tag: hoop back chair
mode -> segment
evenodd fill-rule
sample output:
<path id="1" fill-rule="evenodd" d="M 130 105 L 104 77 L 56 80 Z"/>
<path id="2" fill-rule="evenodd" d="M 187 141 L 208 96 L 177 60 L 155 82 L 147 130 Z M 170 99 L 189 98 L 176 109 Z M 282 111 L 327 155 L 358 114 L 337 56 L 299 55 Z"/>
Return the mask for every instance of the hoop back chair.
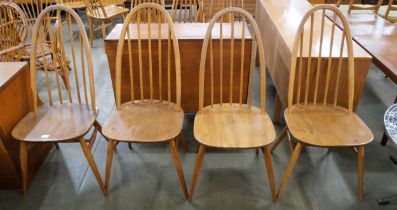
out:
<path id="1" fill-rule="evenodd" d="M 393 23 L 397 22 L 397 18 L 395 15 L 394 17 L 390 16 L 390 12 L 395 11 L 397 11 L 397 6 L 392 4 L 394 3 L 394 0 L 389 0 L 389 2 L 384 18 L 390 22 Z"/>
<path id="2" fill-rule="evenodd" d="M 295 38 L 292 53 L 288 94 L 288 104 L 284 114 L 287 126 L 283 130 L 275 144 L 281 139 L 287 130 L 297 141 L 279 189 L 277 199 L 282 192 L 299 156 L 302 146 L 306 145 L 320 147 L 349 147 L 358 148 L 358 196 L 362 198 L 363 184 L 363 174 L 364 146 L 373 140 L 373 134 L 366 125 L 353 111 L 354 77 L 354 62 L 351 32 L 347 20 L 339 9 L 331 5 L 320 5 L 309 10 L 303 18 L 298 28 Z M 324 27 L 326 12 L 331 12 L 333 16 L 330 34 L 325 33 Z M 346 95 L 347 101 L 346 106 L 338 105 L 338 94 Z M 331 68 L 331 64 L 335 55 L 337 59 L 337 68 Z M 335 25 L 338 20 L 343 27 L 342 31 L 338 30 Z M 314 21 L 315 17 L 321 17 L 321 22 L 317 24 Z M 313 54 L 317 50 L 319 58 L 312 58 Z M 341 85 L 343 80 L 347 80 L 347 86 Z M 320 45 L 315 44 L 315 40 L 319 40 Z M 326 66 L 325 70 L 321 70 L 321 66 Z M 309 35 L 309 42 L 304 38 Z M 347 65 L 342 62 L 347 59 Z"/>
<path id="3" fill-rule="evenodd" d="M 172 13 L 171 11 L 173 21 L 176 23 L 188 23 L 201 22 L 203 18 L 202 14 L 203 16 L 201 4 L 202 6 L 202 0 L 173 0 L 172 5 Z"/>
<path id="4" fill-rule="evenodd" d="M 137 6 L 144 3 L 152 3 L 160 5 L 165 8 L 165 5 L 164 0 L 132 0 L 131 3 L 131 9 L 132 9 Z M 148 11 L 144 12 L 145 11 L 141 11 L 139 12 L 140 18 L 140 23 L 147 23 L 149 18 L 148 17 L 149 13 Z M 161 15 L 159 11 L 152 11 L 151 13 L 150 11 L 151 19 L 152 20 L 157 20 L 157 17 Z M 130 23 L 136 23 L 138 18 L 138 15 L 134 15 L 134 16 L 130 21 Z"/>
<path id="5" fill-rule="evenodd" d="M 182 131 L 184 115 L 181 105 L 181 72 L 180 55 L 178 41 L 174 31 L 172 19 L 165 9 L 161 5 L 150 3 L 144 3 L 133 8 L 126 18 L 126 22 L 136 19 L 136 24 L 124 24 L 120 36 L 127 39 L 120 39 L 117 47 L 115 92 L 117 109 L 108 117 L 103 127 L 103 133 L 109 141 L 105 185 L 108 190 L 113 153 L 114 142 L 143 143 L 169 143 L 173 158 L 184 194 L 187 198 L 187 190 L 181 164 L 178 156 L 177 141 Z M 130 84 L 130 101 L 121 104 L 121 82 L 126 82 Z M 148 13 L 147 23 L 141 23 L 141 13 Z M 153 12 L 158 13 L 157 20 L 151 20 Z M 128 69 L 128 73 L 122 73 L 122 69 Z"/>
<path id="6" fill-rule="evenodd" d="M 25 42 L 27 35 L 28 26 L 27 23 L 26 18 L 22 10 L 15 4 L 11 2 L 0 2 L 0 62 L 9 61 L 20 61 L 20 49 L 24 47 Z"/>
<path id="7" fill-rule="evenodd" d="M 94 77 L 93 72 L 91 50 L 83 24 L 78 15 L 70 8 L 60 5 L 54 5 L 48 7 L 42 11 L 38 17 L 33 30 L 32 44 L 37 47 L 33 48 L 30 65 L 31 75 L 31 86 L 33 102 L 33 110 L 24 117 L 15 127 L 12 132 L 12 136 L 20 142 L 20 156 L 23 185 L 23 191 L 26 192 L 27 188 L 27 150 L 27 143 L 53 143 L 80 142 L 84 154 L 102 190 L 106 194 L 105 188 L 93 158 L 90 151 L 94 143 L 99 125 L 96 121 L 98 111 L 96 107 L 95 96 Z M 39 52 L 44 54 L 43 48 L 45 44 L 42 38 L 44 36 L 48 36 L 50 41 L 50 50 L 61 49 L 61 53 L 59 55 L 64 57 L 70 53 L 73 70 L 69 71 L 66 63 L 56 63 L 64 70 L 66 81 L 62 84 L 59 79 L 59 75 L 56 68 L 56 74 L 49 75 L 48 63 L 44 62 L 44 72 L 41 72 L 40 79 L 45 81 L 45 87 L 42 92 L 38 91 L 37 84 L 38 76 L 36 60 Z M 93 126 L 94 131 L 87 145 L 84 136 L 90 131 Z M 41 99 L 46 98 L 47 103 L 38 106 L 37 99 L 39 94 Z M 67 27 L 62 27 L 62 22 L 66 22 Z M 51 20 L 55 17 L 56 20 L 54 25 Z M 63 60 L 65 59 L 55 59 L 55 61 Z"/>
<path id="8" fill-rule="evenodd" d="M 353 10 L 356 10 L 360 11 L 364 10 L 371 11 L 375 14 L 378 14 L 380 8 L 382 4 L 383 0 L 378 0 L 377 4 L 375 5 L 358 5 L 354 4 L 354 0 L 350 0 L 349 3 L 348 13 L 350 14 Z M 342 0 L 338 0 L 337 3 L 337 7 L 340 7 Z"/>
<path id="9" fill-rule="evenodd" d="M 227 149 L 236 149 L 259 148 L 263 149 L 273 201 L 275 200 L 275 195 L 276 191 L 274 181 L 272 164 L 269 146 L 275 138 L 275 129 L 266 111 L 266 71 L 263 44 L 257 24 L 251 14 L 240 8 L 231 7 L 222 10 L 215 14 L 209 23 L 203 45 L 200 64 L 199 87 L 199 110 L 196 115 L 194 125 L 194 135 L 196 139 L 200 144 L 189 194 L 189 201 L 191 201 L 199 174 L 206 147 L 211 147 Z M 260 107 L 253 106 L 253 78 L 255 62 L 254 55 L 256 46 L 259 50 L 260 72 Z M 230 30 L 230 34 L 226 35 L 225 29 L 222 25 L 222 20 L 224 16 L 231 17 Z M 246 26 L 248 21 L 253 29 L 253 39 L 252 43 L 248 43 L 247 37 L 250 33 Z M 210 88 L 210 94 L 209 105 L 203 106 L 209 103 L 204 101 L 205 88 Z M 251 52 L 250 57 L 246 55 L 245 45 L 251 44 Z M 225 93 L 222 87 L 224 82 L 229 84 L 229 93 Z M 220 67 L 213 65 L 215 59 L 220 59 Z M 220 21 L 218 35 L 215 31 L 215 24 Z M 230 49 L 230 56 L 223 53 L 223 48 Z M 233 88 L 238 88 L 239 95 L 233 96 Z M 244 77 L 248 71 L 248 85 L 244 83 Z M 243 96 L 243 91 L 248 91 L 248 97 L 246 101 Z M 219 79 L 219 88 L 214 85 L 214 79 Z M 228 71 L 229 76 L 225 78 L 224 73 Z M 213 38 L 219 36 L 219 40 L 213 41 Z M 245 60 L 250 63 L 246 69 Z M 243 20 L 235 23 L 234 19 Z M 240 46 L 237 45 L 237 41 L 240 41 Z M 238 99 L 236 103 L 233 98 Z M 215 51 L 218 47 L 220 51 Z M 243 86 L 248 86 L 246 90 Z M 215 97 L 219 97 L 218 101 Z"/>
<path id="10" fill-rule="evenodd" d="M 110 26 L 114 27 L 115 23 L 115 18 L 119 16 L 124 20 L 125 16 L 129 10 L 117 4 L 113 4 L 105 5 L 102 0 L 84 0 L 87 10 L 87 17 L 90 30 L 90 42 L 92 46 L 94 37 L 94 36 L 98 30 L 102 30 L 102 36 L 103 40 L 105 39 L 107 34 L 106 30 Z M 99 21 L 101 23 L 101 27 L 95 27 Z M 110 20 L 112 23 L 105 23 Z"/>

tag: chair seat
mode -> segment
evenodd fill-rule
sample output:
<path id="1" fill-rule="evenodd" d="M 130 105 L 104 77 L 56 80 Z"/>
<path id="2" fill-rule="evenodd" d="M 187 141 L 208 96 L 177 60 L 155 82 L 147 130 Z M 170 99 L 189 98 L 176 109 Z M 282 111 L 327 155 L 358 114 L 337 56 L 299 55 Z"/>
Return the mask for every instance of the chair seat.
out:
<path id="1" fill-rule="evenodd" d="M 36 112 L 30 112 L 16 125 L 12 132 L 13 137 L 18 140 L 32 142 L 43 142 L 75 140 L 86 134 L 94 123 L 96 119 L 98 112 L 92 110 L 90 106 L 83 104 L 66 103 L 62 104 L 57 103 L 53 105 L 42 105 L 38 107 Z"/>
<path id="2" fill-rule="evenodd" d="M 347 109 L 341 107 L 329 105 L 329 106 L 312 105 L 306 106 L 301 106 L 293 105 L 291 114 L 287 108 L 284 113 L 286 122 L 289 130 L 293 137 L 306 144 L 323 147 L 332 147 L 355 146 L 364 145 L 370 143 L 373 139 L 373 135 L 371 131 L 363 121 L 354 113 L 349 114 Z"/>
<path id="3" fill-rule="evenodd" d="M 155 101 L 151 102 L 147 101 L 135 101 L 134 103 L 130 102 L 122 104 L 120 107 L 112 112 L 104 124 L 102 128 L 103 135 L 110 139 L 114 140 L 123 141 L 143 143 L 158 142 L 167 141 L 176 138 L 180 133 L 182 129 L 184 117 L 184 113 L 182 109 L 178 108 L 176 104 L 163 101 Z"/>
<path id="4" fill-rule="evenodd" d="M 110 18 L 126 13 L 130 12 L 129 11 L 128 9 L 120 6 L 112 5 L 108 5 L 103 7 L 105 11 L 107 16 L 105 16 L 101 8 L 97 8 L 94 12 L 89 11 L 88 10 L 87 15 L 97 19 L 106 19 Z"/>
<path id="5" fill-rule="evenodd" d="M 247 105 L 231 104 L 223 104 L 221 105 L 217 104 L 212 107 L 208 106 L 199 111 L 196 115 L 194 123 L 194 136 L 200 143 L 210 147 L 225 148 L 255 148 L 264 146 L 270 144 L 274 141 L 276 134 L 272 122 L 267 113 L 264 113 L 257 107 L 252 106 L 251 108 Z"/>

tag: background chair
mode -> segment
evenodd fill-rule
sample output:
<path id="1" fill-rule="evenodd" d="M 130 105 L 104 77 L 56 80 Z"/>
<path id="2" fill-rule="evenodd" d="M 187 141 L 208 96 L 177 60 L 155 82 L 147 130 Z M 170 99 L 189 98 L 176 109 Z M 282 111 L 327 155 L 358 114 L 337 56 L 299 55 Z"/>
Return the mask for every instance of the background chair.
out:
<path id="1" fill-rule="evenodd" d="M 354 0 L 350 0 L 349 3 L 348 11 L 349 15 L 353 10 L 363 11 L 364 10 L 371 11 L 375 14 L 378 14 L 378 12 L 382 4 L 383 0 L 378 0 L 378 1 L 376 5 L 362 5 L 354 4 Z M 338 0 L 337 3 L 337 7 L 340 7 L 342 0 Z"/>
<path id="2" fill-rule="evenodd" d="M 184 113 L 181 107 L 181 80 L 180 57 L 178 41 L 175 34 L 171 17 L 163 7 L 157 4 L 144 3 L 133 8 L 126 18 L 125 23 L 135 19 L 137 24 L 124 24 L 119 37 L 126 37 L 126 41 L 122 38 L 118 41 L 116 67 L 116 82 L 115 86 L 116 96 L 116 109 L 110 114 L 103 127 L 103 133 L 109 141 L 108 148 L 105 187 L 109 189 L 109 183 L 115 142 L 142 143 L 168 143 L 170 148 L 184 194 L 187 198 L 187 191 L 181 163 L 179 159 L 177 148 L 177 142 L 181 135 L 184 117 Z M 121 82 L 130 82 L 131 101 L 121 104 Z M 142 14 L 148 14 L 147 23 L 141 23 Z M 129 69 L 128 75 L 122 75 L 122 68 Z M 157 19 L 152 20 L 152 13 L 157 13 Z M 168 68 L 163 68 L 163 62 Z"/>
<path id="3" fill-rule="evenodd" d="M 105 39 L 107 34 L 106 30 L 110 26 L 114 27 L 115 23 L 115 18 L 120 16 L 124 20 L 125 16 L 129 10 L 123 7 L 116 4 L 112 4 L 106 5 L 100 0 L 84 0 L 86 4 L 87 10 L 87 17 L 90 30 L 90 42 L 92 46 L 94 37 L 94 36 L 98 30 L 102 30 L 102 36 L 103 40 Z M 98 22 L 102 25 L 96 28 L 96 26 Z M 111 24 L 106 22 L 111 21 Z"/>
<path id="4" fill-rule="evenodd" d="M 392 23 L 393 23 L 397 22 L 397 16 L 391 16 L 391 12 L 397 11 L 397 6 L 392 4 L 395 2 L 393 1 L 395 0 L 389 0 L 389 2 L 386 12 L 384 16 L 385 19 Z"/>
<path id="5" fill-rule="evenodd" d="M 214 15 L 209 24 L 206 34 L 201 55 L 199 83 L 199 110 L 196 115 L 194 125 L 194 135 L 199 144 L 199 149 L 196 162 L 189 195 L 189 201 L 193 200 L 192 199 L 205 151 L 207 147 L 226 149 L 238 149 L 259 148 L 263 149 L 273 201 L 275 201 L 276 189 L 275 189 L 271 156 L 269 146 L 274 140 L 276 135 L 274 127 L 270 118 L 266 112 L 266 69 L 263 44 L 258 27 L 253 17 L 246 11 L 240 8 L 231 7 L 222 10 Z M 254 106 L 252 101 L 253 91 L 252 83 L 255 63 L 254 54 L 256 46 L 259 48 L 260 71 L 260 107 Z M 230 36 L 223 35 L 222 30 L 230 30 L 219 24 L 219 32 L 215 32 L 214 27 L 215 23 L 225 16 L 231 18 L 230 31 Z M 252 42 L 246 41 L 246 35 L 250 33 L 246 27 L 248 21 L 252 27 L 254 36 Z M 204 101 L 204 88 L 211 88 L 210 95 L 210 101 Z M 244 72 L 248 72 L 249 78 L 248 88 L 245 90 L 243 80 Z M 229 93 L 223 90 L 222 86 L 223 82 L 229 82 Z M 251 45 L 251 56 L 245 56 L 246 50 L 245 45 Z M 219 79 L 220 83 L 220 87 L 214 87 L 214 79 Z M 213 66 L 214 59 L 220 59 L 220 66 Z M 239 95 L 233 96 L 233 88 L 239 88 Z M 248 90 L 248 96 L 247 100 L 243 99 L 243 92 Z M 244 69 L 244 62 L 249 61 L 249 69 Z M 219 37 L 219 40 L 214 41 L 212 36 Z M 234 18 L 243 21 L 235 23 Z M 223 54 L 223 48 L 228 49 L 224 55 Z M 225 77 L 224 72 L 228 72 L 229 77 Z M 241 31 L 241 34 L 236 35 L 235 31 Z M 241 41 L 237 46 L 237 40 Z M 209 105 L 204 107 L 204 103 Z"/>
<path id="6" fill-rule="evenodd" d="M 206 22 L 210 21 L 215 14 L 223 9 L 230 7 L 236 7 L 245 9 L 244 8 L 244 0 L 200 0 L 201 2 L 203 15 L 201 16 L 202 18 L 201 22 Z M 230 17 L 222 17 L 222 21 L 225 22 L 229 22 L 234 19 Z"/>
<path id="7" fill-rule="evenodd" d="M 175 23 L 186 23 L 201 22 L 203 18 L 202 9 L 201 5 L 202 0 L 174 0 L 172 4 L 171 14 L 172 18 Z"/>
<path id="8" fill-rule="evenodd" d="M 11 2 L 0 2 L 0 62 L 9 61 L 19 61 L 21 57 L 21 49 L 24 47 L 27 35 L 28 29 L 26 18 L 22 10 L 15 4 Z"/>
<path id="9" fill-rule="evenodd" d="M 284 113 L 287 128 L 291 135 L 297 142 L 287 167 L 277 195 L 277 200 L 283 190 L 300 154 L 303 145 L 332 148 L 338 147 L 351 148 L 357 149 L 358 167 L 358 196 L 362 199 L 363 189 L 363 176 L 364 146 L 373 140 L 373 134 L 366 125 L 353 111 L 354 77 L 354 63 L 351 32 L 348 24 L 342 12 L 337 8 L 331 5 L 319 5 L 308 11 L 302 20 L 298 28 L 293 47 L 290 72 L 288 99 L 288 105 Z M 326 20 L 325 13 L 333 14 L 331 33 L 326 35 L 323 29 Z M 339 94 L 345 95 L 348 99 L 348 104 L 344 107 L 337 105 L 337 99 Z M 317 14 L 322 16 L 321 24 L 309 24 Z M 330 68 L 333 56 L 337 56 L 338 68 L 334 70 Z M 335 30 L 336 21 L 340 21 L 343 27 L 342 31 Z M 320 66 L 326 64 L 328 67 L 325 72 L 320 72 Z M 318 59 L 311 58 L 312 52 L 319 52 Z M 348 86 L 341 87 L 343 79 L 348 80 Z M 275 144 L 284 137 L 285 131 L 278 138 Z M 317 97 L 322 90 L 324 97 Z M 340 50 L 335 50 L 336 46 L 340 46 Z M 348 62 L 343 64 L 342 59 Z M 309 42 L 305 37 L 309 36 Z M 330 37 L 326 41 L 325 36 Z M 318 46 L 313 43 L 320 43 Z"/>
<path id="10" fill-rule="evenodd" d="M 78 15 L 71 9 L 60 5 L 55 5 L 48 7 L 41 12 L 37 19 L 33 30 L 32 45 L 38 47 L 32 48 L 31 61 L 31 84 L 33 103 L 33 111 L 27 114 L 15 127 L 12 132 L 12 136 L 20 142 L 20 154 L 23 188 L 24 194 L 27 190 L 27 157 L 28 144 L 39 143 L 51 143 L 80 142 L 82 149 L 95 176 L 99 185 L 105 194 L 107 193 L 90 150 L 94 144 L 97 131 L 101 129 L 96 120 L 98 113 L 95 101 L 95 92 L 91 53 L 90 47 L 84 27 L 82 22 Z M 48 63 L 44 60 L 44 72 L 37 72 L 37 61 L 38 53 L 45 54 L 43 49 L 45 44 L 49 44 L 51 50 L 60 49 L 59 55 L 65 57 L 67 53 L 72 55 L 72 71 L 70 71 L 66 63 L 57 63 L 65 73 L 65 87 L 59 80 L 58 69 L 55 69 L 56 74 L 49 75 Z M 45 81 L 46 86 L 43 93 L 38 92 L 37 81 L 38 76 Z M 48 102 L 42 105 L 38 105 L 37 99 L 39 94 L 42 99 L 46 96 Z M 90 131 L 93 126 L 93 132 L 87 145 L 84 136 Z M 50 43 L 44 43 L 42 36 L 49 37 Z M 67 24 L 66 30 L 61 25 L 65 20 Z M 55 25 L 50 21 L 56 18 Z M 65 59 L 56 59 L 53 61 L 59 61 Z"/>

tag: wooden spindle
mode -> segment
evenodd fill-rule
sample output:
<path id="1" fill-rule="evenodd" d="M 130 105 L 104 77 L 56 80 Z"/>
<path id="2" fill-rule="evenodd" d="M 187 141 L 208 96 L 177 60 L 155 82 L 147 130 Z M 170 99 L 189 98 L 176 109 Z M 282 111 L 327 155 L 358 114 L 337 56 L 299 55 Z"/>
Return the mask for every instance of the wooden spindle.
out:
<path id="1" fill-rule="evenodd" d="M 242 36 L 241 39 L 241 56 L 240 73 L 240 94 L 239 101 L 241 107 L 242 103 L 243 91 L 243 79 L 244 67 L 244 63 L 245 49 L 244 51 L 245 43 L 245 31 L 246 23 L 245 16 L 243 16 Z M 254 57 L 252 54 L 251 57 Z"/>
<path id="2" fill-rule="evenodd" d="M 326 81 L 324 92 L 324 97 L 323 104 L 324 106 L 327 102 L 330 79 L 331 72 L 332 56 L 333 45 L 335 30 L 336 17 L 336 13 L 334 12 L 333 14 L 331 31 L 330 46 L 329 55 L 327 63 Z"/>
<path id="3" fill-rule="evenodd" d="M 311 67 L 311 61 L 312 57 L 311 56 L 312 50 L 313 34 L 314 16 L 315 15 L 311 14 L 311 22 L 310 27 L 311 25 L 310 32 L 309 49 L 309 53 L 308 62 L 307 66 L 308 66 L 306 74 L 306 79 L 305 84 L 306 82 L 305 95 L 305 104 L 306 106 L 308 102 L 309 88 L 310 79 Z"/>
<path id="4" fill-rule="evenodd" d="M 315 83 L 314 98 L 313 103 L 315 104 L 317 103 L 318 87 L 320 75 L 322 56 L 322 48 L 324 32 L 325 13 L 325 9 L 323 9 L 322 12 L 322 20 L 321 27 L 320 38 L 319 53 L 317 61 L 316 78 Z"/>

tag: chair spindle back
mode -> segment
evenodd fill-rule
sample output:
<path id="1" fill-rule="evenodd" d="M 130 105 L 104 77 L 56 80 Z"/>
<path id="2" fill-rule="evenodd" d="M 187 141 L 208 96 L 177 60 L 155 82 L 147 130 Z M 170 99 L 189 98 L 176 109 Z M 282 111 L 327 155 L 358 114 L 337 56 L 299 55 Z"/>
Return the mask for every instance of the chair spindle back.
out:
<path id="1" fill-rule="evenodd" d="M 202 18 L 202 10 L 200 5 L 203 5 L 199 2 L 202 2 L 202 0 L 173 0 L 172 9 L 172 18 L 175 22 L 182 23 L 180 22 L 186 23 L 201 22 Z"/>

